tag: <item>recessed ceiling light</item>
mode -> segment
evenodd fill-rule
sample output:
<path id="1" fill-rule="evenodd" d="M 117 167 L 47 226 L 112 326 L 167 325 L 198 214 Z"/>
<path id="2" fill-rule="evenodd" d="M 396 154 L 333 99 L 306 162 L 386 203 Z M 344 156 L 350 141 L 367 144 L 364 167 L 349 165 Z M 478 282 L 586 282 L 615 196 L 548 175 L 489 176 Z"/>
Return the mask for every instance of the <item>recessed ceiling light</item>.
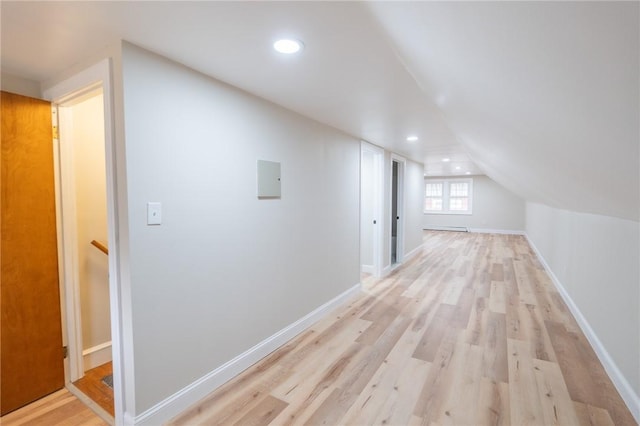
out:
<path id="1" fill-rule="evenodd" d="M 464 174 L 469 175 L 472 173 L 469 171 L 468 171 Z"/>
<path id="2" fill-rule="evenodd" d="M 301 50 L 304 46 L 302 42 L 298 40 L 290 39 L 283 39 L 276 41 L 273 45 L 275 50 L 281 53 L 288 54 L 292 54 L 297 52 Z"/>
<path id="3" fill-rule="evenodd" d="M 443 158 L 442 161 L 445 162 L 449 162 L 451 161 L 450 158 Z"/>
<path id="4" fill-rule="evenodd" d="M 413 135 L 406 137 L 406 140 L 410 142 L 414 142 L 418 140 L 418 137 L 414 135 Z"/>
<path id="5" fill-rule="evenodd" d="M 459 170 L 462 168 L 460 166 L 456 166 L 455 169 L 455 170 Z"/>

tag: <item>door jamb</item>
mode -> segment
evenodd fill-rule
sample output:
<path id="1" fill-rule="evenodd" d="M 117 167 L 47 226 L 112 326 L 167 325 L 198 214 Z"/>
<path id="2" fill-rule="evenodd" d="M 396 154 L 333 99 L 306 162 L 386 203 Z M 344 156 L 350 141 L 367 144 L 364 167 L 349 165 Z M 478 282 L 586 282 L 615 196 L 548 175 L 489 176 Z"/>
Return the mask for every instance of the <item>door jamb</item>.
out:
<path id="1" fill-rule="evenodd" d="M 107 190 L 107 214 L 109 246 L 109 283 L 111 326 L 115 424 L 124 424 L 124 408 L 123 357 L 122 344 L 123 340 L 120 271 L 118 212 L 116 155 L 111 64 L 111 59 L 104 59 L 98 63 L 44 91 L 42 96 L 56 105 L 87 93 L 102 86 L 104 107 L 105 147 Z M 79 317 L 75 315 L 74 308 L 79 308 L 75 304 L 79 302 L 65 292 L 62 302 L 65 315 L 64 321 L 68 340 L 81 343 L 81 336 L 77 336 Z M 73 355 L 76 363 L 70 370 L 82 368 L 82 346 L 76 347 Z M 60 188 L 60 167 L 57 163 L 56 188 L 58 195 Z M 61 263 L 61 279 L 66 277 L 67 259 Z M 64 235 L 64 223 L 59 221 L 59 235 Z M 56 199 L 58 214 L 61 213 L 58 197 Z M 68 385 L 72 371 L 65 378 Z M 54 161 L 60 161 L 59 152 Z"/>
<path id="2" fill-rule="evenodd" d="M 392 219 L 393 205 L 393 199 L 392 195 L 393 187 L 393 162 L 398 163 L 397 214 L 399 218 L 397 225 L 396 252 L 396 263 L 392 265 L 392 246 L 393 242 L 392 235 L 392 225 L 389 226 L 389 265 L 393 269 L 401 264 L 404 258 L 404 232 L 405 228 L 404 225 L 405 217 L 404 213 L 405 209 L 404 202 L 404 178 L 406 166 L 406 158 L 393 153 L 391 153 L 389 179 L 390 184 L 388 217 Z"/>
<path id="3" fill-rule="evenodd" d="M 59 130 L 68 128 L 73 125 L 68 116 L 61 113 L 62 102 L 52 102 L 53 124 L 58 130 L 54 135 L 56 159 L 55 170 L 56 208 L 58 242 L 60 287 L 65 325 L 64 329 L 66 335 L 65 344 L 68 349 L 68 355 L 65 374 L 65 382 L 74 382 L 82 377 L 84 373 L 82 326 L 80 288 L 78 272 L 78 255 L 76 230 L 77 216 L 75 191 L 71 189 L 75 183 L 74 156 L 73 147 L 66 137 L 63 141 Z M 100 84 L 94 84 L 93 89 L 100 88 Z M 79 97 L 74 96 L 67 100 L 73 101 Z"/>

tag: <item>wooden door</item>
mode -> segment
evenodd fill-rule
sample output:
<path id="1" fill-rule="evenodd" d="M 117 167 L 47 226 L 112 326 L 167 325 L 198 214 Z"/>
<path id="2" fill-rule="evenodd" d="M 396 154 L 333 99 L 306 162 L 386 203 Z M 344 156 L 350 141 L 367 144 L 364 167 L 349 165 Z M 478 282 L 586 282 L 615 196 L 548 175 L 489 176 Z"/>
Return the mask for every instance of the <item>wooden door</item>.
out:
<path id="1" fill-rule="evenodd" d="M 51 104 L 45 101 L 2 92 L 1 97 L 1 214 L 0 218 L 1 226 L 0 357 L 0 411 L 2 415 L 62 388 L 64 384 L 64 376 L 58 268 L 51 114 Z"/>

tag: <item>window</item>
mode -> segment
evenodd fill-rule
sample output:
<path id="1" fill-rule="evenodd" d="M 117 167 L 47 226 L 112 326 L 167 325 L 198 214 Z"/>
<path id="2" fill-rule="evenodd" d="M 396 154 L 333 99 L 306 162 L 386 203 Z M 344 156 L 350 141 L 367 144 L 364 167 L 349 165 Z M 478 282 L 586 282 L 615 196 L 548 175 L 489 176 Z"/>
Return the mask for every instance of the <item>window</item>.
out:
<path id="1" fill-rule="evenodd" d="M 472 179 L 450 179 L 446 180 L 440 179 L 426 179 L 425 184 L 425 213 L 458 214 L 472 214 Z"/>
<path id="2" fill-rule="evenodd" d="M 426 191 L 425 206 L 425 210 L 442 211 L 443 207 L 443 185 L 442 181 L 437 183 L 426 183 Z"/>

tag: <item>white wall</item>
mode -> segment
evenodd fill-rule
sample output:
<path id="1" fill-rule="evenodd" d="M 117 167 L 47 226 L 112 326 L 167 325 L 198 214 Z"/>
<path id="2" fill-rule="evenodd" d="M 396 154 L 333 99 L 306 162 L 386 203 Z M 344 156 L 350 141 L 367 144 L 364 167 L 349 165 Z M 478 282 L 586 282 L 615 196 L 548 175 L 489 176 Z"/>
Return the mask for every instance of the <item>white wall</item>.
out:
<path id="1" fill-rule="evenodd" d="M 487 176 L 483 175 L 471 176 L 473 181 L 472 215 L 458 214 L 424 214 L 422 224 L 424 229 L 444 227 L 463 227 L 482 230 L 523 231 L 525 226 L 525 201 L 500 185 Z M 421 208 L 424 209 L 424 202 Z"/>
<path id="2" fill-rule="evenodd" d="M 128 264 L 130 273 L 132 328 L 135 383 L 135 413 L 138 415 L 359 282 L 359 171 L 360 141 L 126 43 L 122 53 L 128 218 Z M 282 163 L 282 199 L 272 200 L 256 199 L 256 162 L 259 158 Z M 146 226 L 146 202 L 162 202 L 162 226 Z"/>
<path id="3" fill-rule="evenodd" d="M 17 76 L 3 72 L 2 71 L 0 78 L 0 90 L 35 98 L 41 98 L 40 85 L 38 82 L 30 80 Z"/>
<path id="4" fill-rule="evenodd" d="M 526 233 L 572 300 L 619 370 L 637 399 L 640 394 L 640 239 L 640 229 L 639 222 L 598 215 L 580 213 L 557 209 L 540 204 L 526 203 Z M 640 407 L 636 407 L 636 417 Z"/>
<path id="5" fill-rule="evenodd" d="M 103 107 L 103 95 L 99 94 L 72 106 L 62 107 L 67 111 L 60 111 L 71 120 L 72 144 L 76 209 L 76 226 L 78 265 L 78 274 L 80 289 L 83 349 L 88 350 L 111 341 L 110 324 L 108 267 L 108 257 L 89 243 L 94 239 L 108 245 L 107 232 L 106 182 Z M 104 362 L 111 360 L 109 347 L 104 352 L 108 358 L 100 357 Z M 85 362 L 85 371 L 95 366 L 90 362 Z"/>
<path id="6" fill-rule="evenodd" d="M 422 164 L 407 160 L 405 170 L 405 196 L 405 228 L 404 251 L 405 256 L 409 254 L 422 245 L 423 228 L 422 226 L 425 186 L 424 177 L 424 167 Z"/>

